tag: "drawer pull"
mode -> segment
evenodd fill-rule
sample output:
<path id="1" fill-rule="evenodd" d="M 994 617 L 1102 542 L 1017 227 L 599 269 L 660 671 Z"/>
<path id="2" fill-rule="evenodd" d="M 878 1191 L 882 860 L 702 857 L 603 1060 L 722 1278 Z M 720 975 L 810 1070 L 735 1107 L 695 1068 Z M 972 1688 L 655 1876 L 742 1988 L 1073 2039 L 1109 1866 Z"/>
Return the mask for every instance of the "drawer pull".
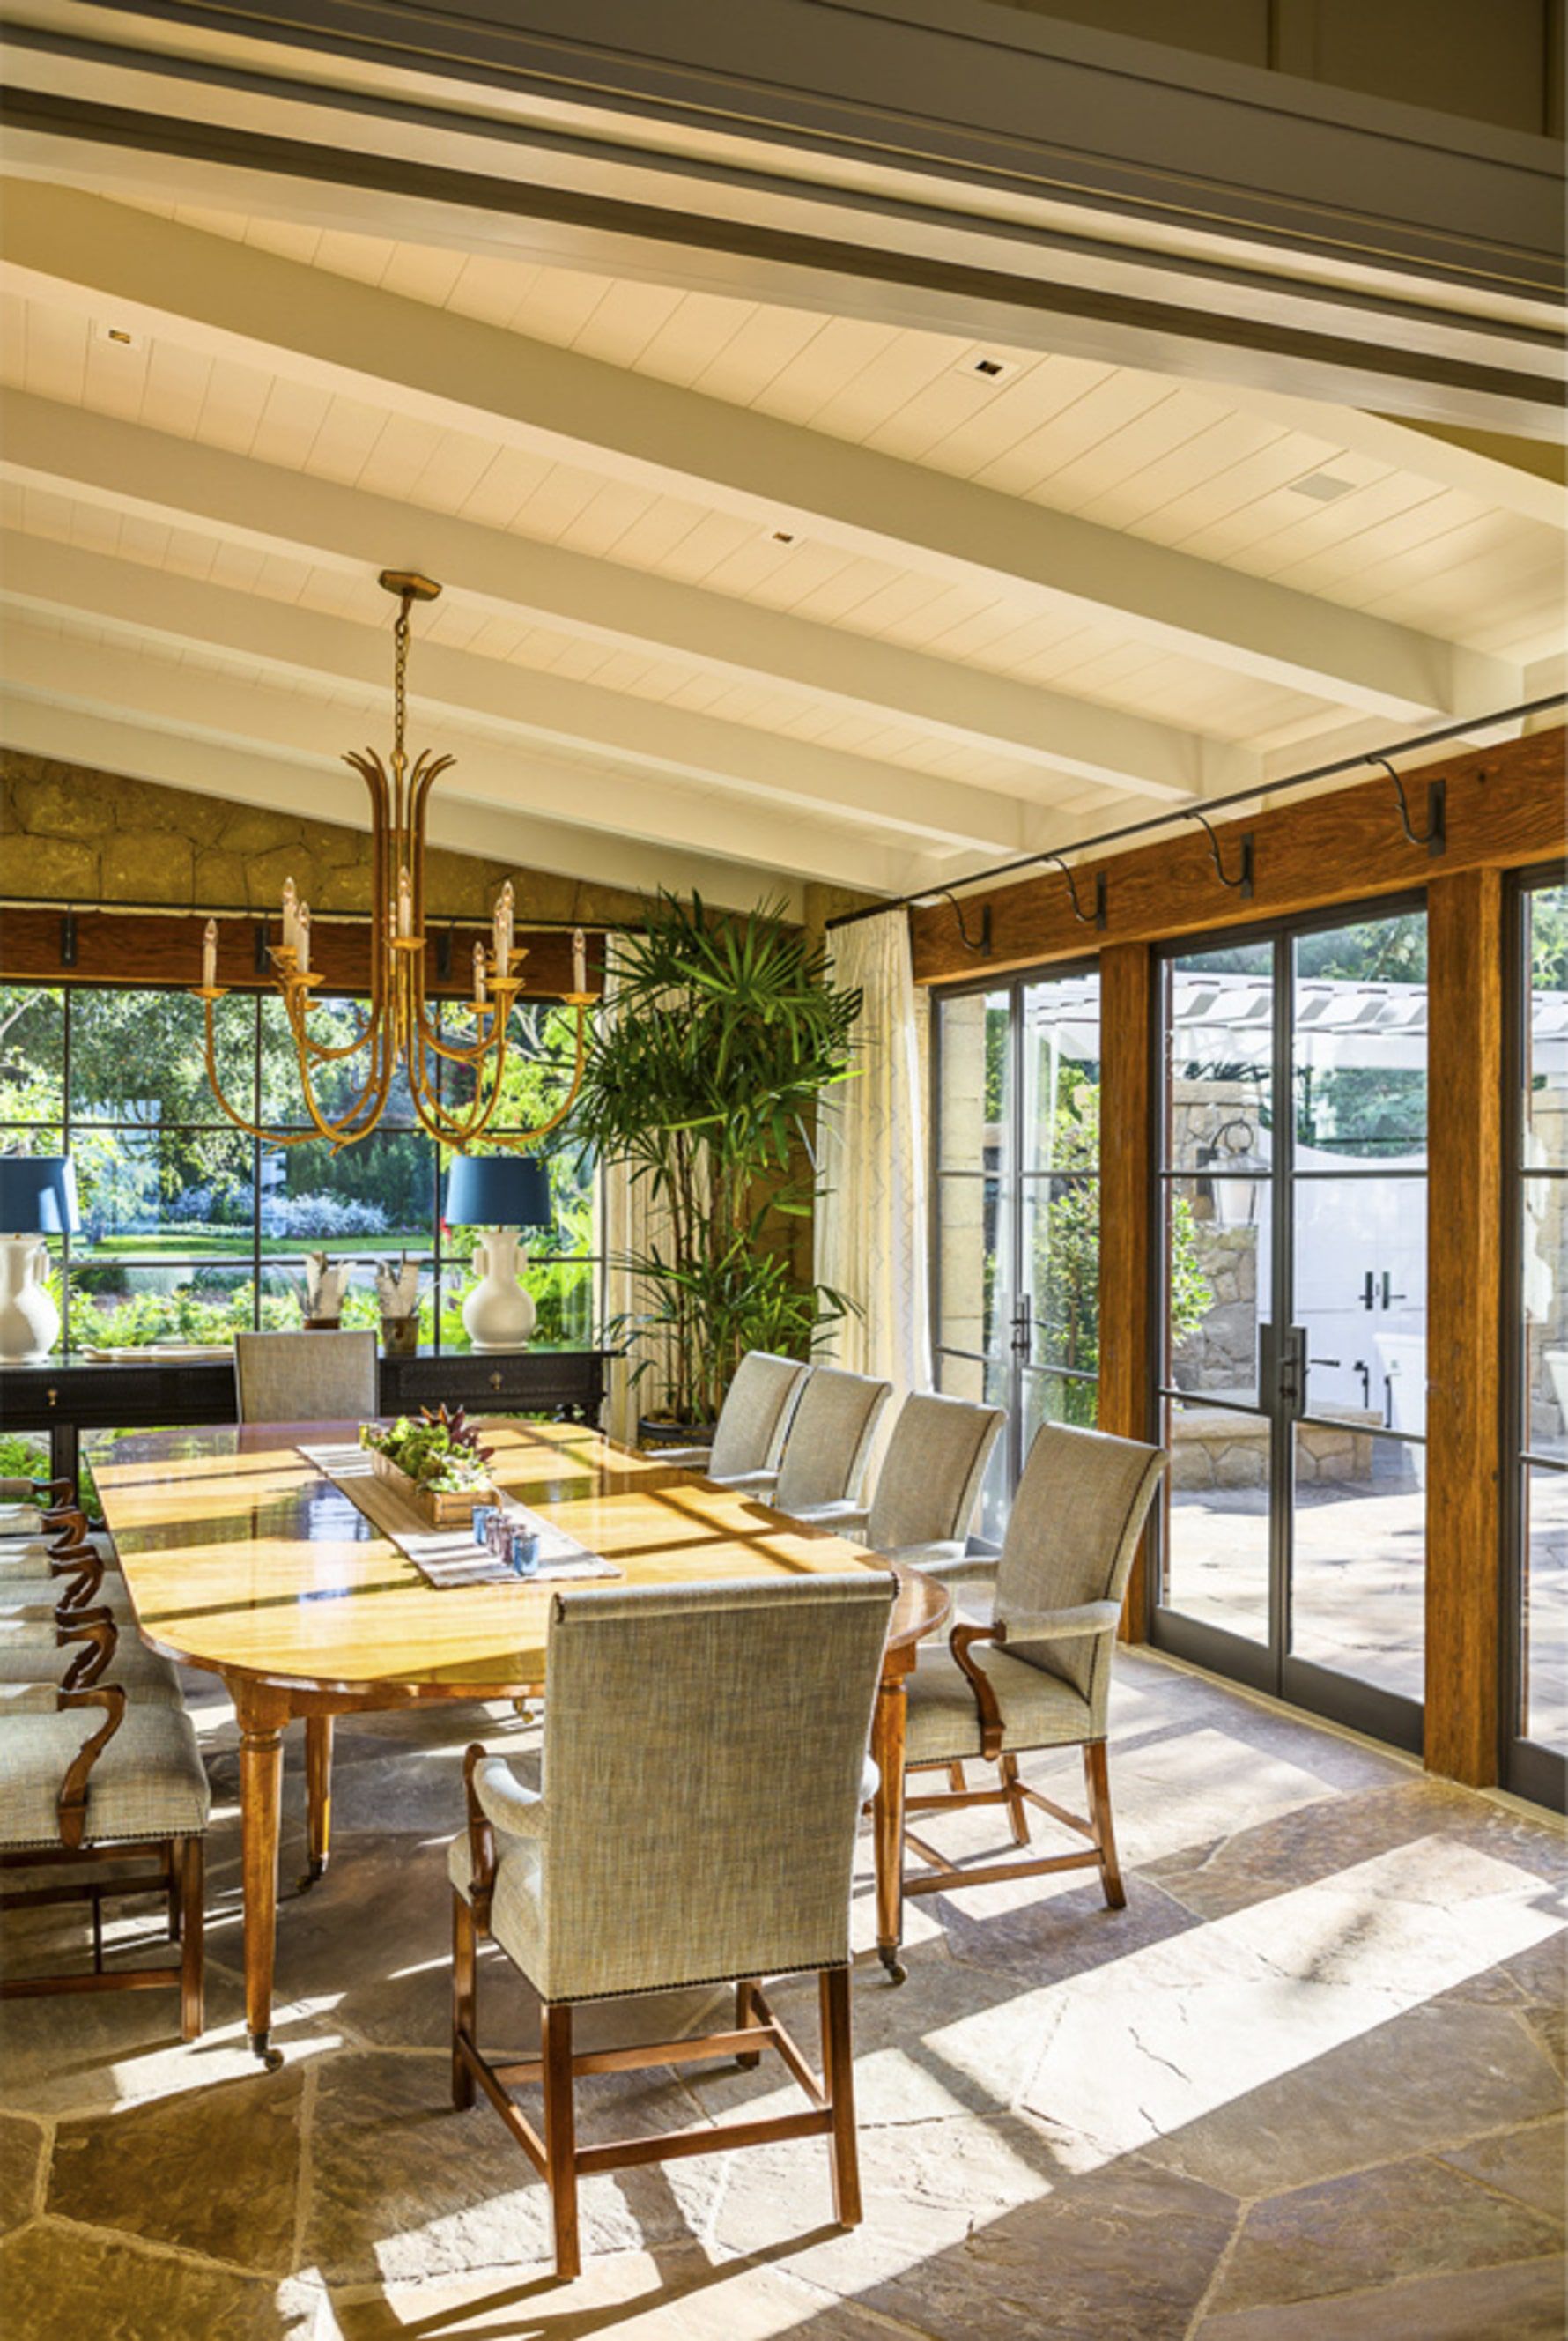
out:
<path id="1" fill-rule="evenodd" d="M 56 1388 L 52 1387 L 47 1390 L 47 1400 L 50 1407 L 54 1408 L 57 1403 L 58 1392 Z"/>
<path id="2" fill-rule="evenodd" d="M 500 1392 L 503 1385 L 503 1377 L 501 1371 L 497 1370 L 491 1375 L 489 1379 L 491 1390 Z"/>

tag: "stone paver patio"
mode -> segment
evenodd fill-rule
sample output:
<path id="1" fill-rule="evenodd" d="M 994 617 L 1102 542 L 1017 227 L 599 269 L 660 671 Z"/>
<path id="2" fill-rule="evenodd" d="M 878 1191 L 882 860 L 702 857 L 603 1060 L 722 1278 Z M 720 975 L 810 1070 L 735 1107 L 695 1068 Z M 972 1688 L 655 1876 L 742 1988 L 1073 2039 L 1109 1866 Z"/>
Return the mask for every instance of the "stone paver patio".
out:
<path id="1" fill-rule="evenodd" d="M 173 2038 L 173 1994 L 8 2004 L 0 2136 L 0 2287 L 8 2331 L 41 2341 L 265 2336 L 660 2341 L 1018 2341 L 1048 2335 L 1101 2341 L 1545 2340 L 1563 2330 L 1563 1855 L 1561 1832 L 1519 1808 L 1428 1780 L 1405 1762 L 1140 1653 L 1118 1660 L 1112 1761 L 1130 1901 L 1118 1916 L 1070 1876 L 914 1905 L 907 1987 L 863 1966 L 855 1996 L 866 2223 L 850 2236 L 831 2228 L 825 2150 L 817 2142 L 623 2172 L 584 2184 L 586 2274 L 569 2288 L 548 2279 L 543 2190 L 488 2108 L 450 2111 L 445 2050 L 448 1921 L 443 1846 L 461 1811 L 461 1749 L 475 1735 L 533 1764 L 537 1735 L 498 1708 L 372 1718 L 341 1728 L 333 1869 L 313 1894 L 283 1903 L 279 1935 L 279 2074 L 254 2070 L 240 2027 L 234 1730 L 210 1689 L 197 1710 L 221 1801 L 210 1847 L 210 2030 L 190 2048 Z M 587 2133 L 717 2117 L 779 2096 L 767 2065 L 628 2073 L 583 2088 Z M 486 2040 L 526 2045 L 532 2006 L 509 1973 L 488 1967 L 481 1989 Z M 6 1934 L 15 1957 L 44 1953 L 59 1919 L 41 1913 Z M 812 1992 L 785 1983 L 776 2003 L 813 2040 Z M 953 1848 L 987 1841 L 990 1817 L 973 1813 L 946 1828 Z M 297 1759 L 283 1875 L 301 1866 Z M 1036 1761 L 1031 1776 L 1068 1786 L 1071 1765 Z M 630 2037 L 625 2008 L 604 2012 L 602 2037 Z"/>

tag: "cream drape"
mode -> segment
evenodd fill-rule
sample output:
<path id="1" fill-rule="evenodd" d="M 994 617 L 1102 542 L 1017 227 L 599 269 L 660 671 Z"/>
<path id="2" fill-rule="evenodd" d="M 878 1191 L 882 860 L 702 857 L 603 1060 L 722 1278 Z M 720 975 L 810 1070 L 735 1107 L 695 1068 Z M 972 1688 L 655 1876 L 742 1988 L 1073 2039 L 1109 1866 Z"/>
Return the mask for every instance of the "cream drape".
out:
<path id="1" fill-rule="evenodd" d="M 656 1298 L 625 1264 L 629 1255 L 646 1255 L 654 1246 L 667 1258 L 673 1248 L 673 1222 L 664 1200 L 653 1200 L 650 1177 L 633 1179 L 630 1164 L 616 1162 L 604 1165 L 601 1190 L 604 1229 L 604 1315 L 610 1340 L 625 1346 L 629 1336 L 613 1329 L 616 1318 L 641 1313 Z M 662 1403 L 669 1345 L 662 1337 L 643 1335 L 630 1343 L 630 1354 L 611 1360 L 608 1375 L 607 1427 L 610 1436 L 635 1445 L 638 1419 Z M 601 1017 L 616 1014 L 616 985 L 613 962 L 607 972 Z M 631 1382 L 632 1369 L 642 1360 L 652 1358 L 652 1366 L 638 1383 Z"/>
<path id="2" fill-rule="evenodd" d="M 830 936 L 833 980 L 861 991 L 864 1001 L 852 1035 L 857 1077 L 829 1092 L 819 1113 L 819 1151 L 826 1193 L 816 1207 L 815 1276 L 858 1302 L 860 1313 L 839 1327 L 829 1351 L 834 1362 L 893 1382 L 896 1406 L 906 1392 L 931 1388 L 928 1281 L 928 1214 L 925 1091 L 926 1001 L 913 983 L 907 915 L 901 911 L 858 921 Z"/>

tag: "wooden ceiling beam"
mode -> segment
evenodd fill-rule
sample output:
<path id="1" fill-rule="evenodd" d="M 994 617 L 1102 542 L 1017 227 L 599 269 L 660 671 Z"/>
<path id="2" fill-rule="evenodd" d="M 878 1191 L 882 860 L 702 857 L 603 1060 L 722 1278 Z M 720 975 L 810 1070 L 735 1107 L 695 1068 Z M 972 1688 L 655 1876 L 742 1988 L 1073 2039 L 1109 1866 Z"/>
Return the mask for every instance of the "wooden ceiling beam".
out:
<path id="1" fill-rule="evenodd" d="M 1423 886 L 1429 879 L 1471 869 L 1525 866 L 1568 852 L 1568 802 L 1564 796 L 1564 729 L 1557 726 L 1499 745 L 1464 752 L 1413 769 L 1402 776 L 1417 833 L 1427 825 L 1432 785 L 1442 783 L 1446 850 L 1436 857 L 1403 836 L 1393 781 L 1384 776 L 1228 821 L 1216 829 L 1218 853 L 1228 878 L 1240 873 L 1243 839 L 1252 837 L 1253 891 L 1249 899 L 1222 882 L 1201 829 L 1176 829 L 1149 844 L 1080 862 L 1075 873 L 1081 898 L 1103 874 L 1107 921 L 1102 935 L 1074 920 L 1064 877 L 1054 870 L 963 899 L 962 918 L 972 933 L 989 911 L 990 951 L 981 958 L 963 948 L 954 907 L 945 902 L 916 906 L 909 913 L 916 981 L 938 983 L 997 975 L 1123 942 L 1153 942 Z"/>
<path id="2" fill-rule="evenodd" d="M 994 778 L 987 784 L 1037 803 L 1041 774 L 1092 782 L 1167 802 L 1224 794 L 1262 776 L 1257 756 L 1190 731 L 668 579 L 26 393 L 7 394 L 0 476 L 233 543 L 368 577 L 392 561 L 439 578 L 453 599 L 589 640 L 675 658 L 701 669 L 925 731 L 1022 767 L 1014 783 Z"/>
<path id="3" fill-rule="evenodd" d="M 428 641 L 415 641 L 415 712 L 439 711 L 442 719 L 501 724 L 533 744 L 587 752 L 685 785 L 717 786 L 738 801 L 790 807 L 799 816 L 862 822 L 914 849 L 1027 851 L 1041 825 L 1021 801 L 907 768 L 819 747 L 814 743 Z M 371 624 L 14 531 L 0 533 L 0 577 L 5 599 L 15 605 L 92 617 L 129 634 L 243 656 L 271 671 L 373 687 L 390 682 L 392 607 L 377 597 Z"/>
<path id="4" fill-rule="evenodd" d="M 442 727 L 441 745 L 459 757 L 458 770 L 444 778 L 432 802 L 455 798 L 499 813 L 534 813 L 624 841 L 752 864 L 761 889 L 769 872 L 892 893 L 918 887 L 933 869 L 913 853 L 894 852 L 842 827 L 800 821 L 776 808 L 724 802 L 712 789 L 676 789 L 589 763 L 559 762 L 511 743 Z M 383 745 L 390 730 L 389 692 L 361 694 L 363 714 L 315 692 L 307 696 L 211 665 L 145 658 L 134 645 L 77 640 L 12 614 L 0 637 L 0 683 L 7 698 L 42 699 L 296 760 L 327 773 L 341 763 L 342 748 L 362 745 L 367 733 Z"/>
<path id="5" fill-rule="evenodd" d="M 655 493 L 683 493 L 765 527 L 784 524 L 866 556 L 920 569 L 946 582 L 1006 591 L 1036 608 L 1113 619 L 1132 639 L 1397 721 L 1462 712 L 1475 701 L 1480 669 L 1499 664 L 1457 645 L 1253 576 L 670 384 L 72 189 L 16 179 L 7 185 L 5 282 L 26 294 L 98 311 L 107 301 L 144 329 L 456 429 L 592 468 Z M 1480 692 L 1495 702 L 1512 687 L 1500 674 Z"/>

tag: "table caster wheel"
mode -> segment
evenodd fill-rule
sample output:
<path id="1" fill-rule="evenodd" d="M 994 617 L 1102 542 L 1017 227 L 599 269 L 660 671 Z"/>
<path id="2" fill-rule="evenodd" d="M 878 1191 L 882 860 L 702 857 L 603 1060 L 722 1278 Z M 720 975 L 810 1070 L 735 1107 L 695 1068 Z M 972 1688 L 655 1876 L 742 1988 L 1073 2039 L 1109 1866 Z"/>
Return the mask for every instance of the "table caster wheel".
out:
<path id="1" fill-rule="evenodd" d="M 903 1985 L 908 1980 L 908 1969 L 899 1957 L 896 1948 L 880 1948 L 878 1954 L 886 1970 L 889 1983 L 894 1986 Z"/>
<path id="2" fill-rule="evenodd" d="M 250 2036 L 250 2047 L 264 2070 L 269 2073 L 279 2071 L 284 2063 L 283 2052 L 278 2047 L 270 2045 L 266 2032 L 253 2033 Z"/>
<path id="3" fill-rule="evenodd" d="M 313 1859 L 296 1879 L 295 1893 L 304 1895 L 324 1876 L 327 1865 L 324 1859 Z"/>

